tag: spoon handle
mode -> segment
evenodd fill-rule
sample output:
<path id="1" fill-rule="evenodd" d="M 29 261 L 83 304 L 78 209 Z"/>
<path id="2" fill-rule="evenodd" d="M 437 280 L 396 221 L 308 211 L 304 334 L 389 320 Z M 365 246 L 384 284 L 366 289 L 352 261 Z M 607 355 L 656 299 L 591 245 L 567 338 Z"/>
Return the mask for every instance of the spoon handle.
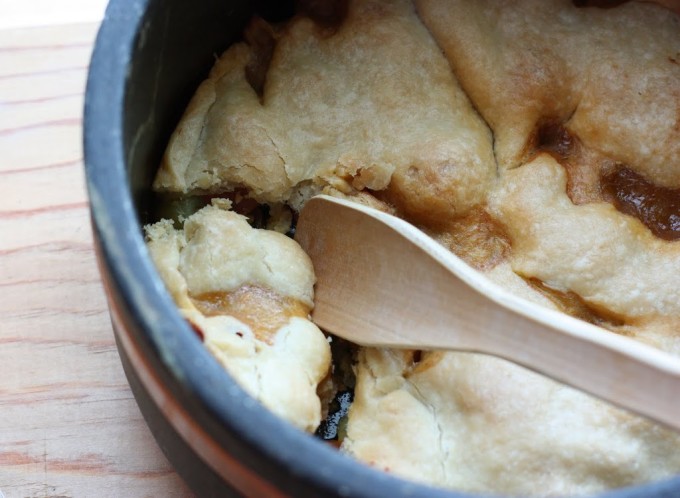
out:
<path id="1" fill-rule="evenodd" d="M 413 226 L 391 215 L 353 203 L 321 195 L 310 200 L 302 211 L 296 230 L 296 239 L 312 259 L 317 279 L 313 319 L 320 327 L 360 345 L 416 349 L 448 349 L 492 354 L 522 365 L 620 406 L 680 430 L 680 359 L 649 346 L 517 297 L 494 284 Z"/>

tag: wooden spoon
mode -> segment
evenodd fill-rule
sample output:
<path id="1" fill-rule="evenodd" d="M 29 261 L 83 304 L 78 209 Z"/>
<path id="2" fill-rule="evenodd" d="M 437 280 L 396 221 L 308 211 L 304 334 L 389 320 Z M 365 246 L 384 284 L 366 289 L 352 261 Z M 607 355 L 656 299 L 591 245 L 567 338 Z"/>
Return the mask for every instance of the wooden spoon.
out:
<path id="1" fill-rule="evenodd" d="M 491 354 L 517 363 L 674 428 L 680 431 L 680 359 L 654 348 L 520 298 L 497 286 L 409 223 L 388 214 L 355 203 L 319 195 L 309 201 L 300 214 L 295 237 L 312 260 L 317 278 L 313 319 L 321 328 L 360 345 L 415 349 L 445 349 Z"/>

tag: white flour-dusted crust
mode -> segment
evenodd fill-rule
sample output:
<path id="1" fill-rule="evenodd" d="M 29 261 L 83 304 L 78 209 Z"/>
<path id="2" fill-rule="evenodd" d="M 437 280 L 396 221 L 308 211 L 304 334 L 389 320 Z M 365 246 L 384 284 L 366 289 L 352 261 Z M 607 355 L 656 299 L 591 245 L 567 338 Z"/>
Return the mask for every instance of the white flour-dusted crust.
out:
<path id="1" fill-rule="evenodd" d="M 330 366 L 330 349 L 324 334 L 307 318 L 312 306 L 314 275 L 309 259 L 295 242 L 281 234 L 251 228 L 243 216 L 226 210 L 217 204 L 202 209 L 187 219 L 182 230 L 175 230 L 171 221 L 165 220 L 146 227 L 148 246 L 152 257 L 165 283 L 185 318 L 202 333 L 206 346 L 243 387 L 270 409 L 304 430 L 313 431 L 319 424 L 322 411 L 316 389 L 327 374 Z M 199 304 L 205 295 L 227 296 L 237 294 L 249 304 L 254 319 L 265 323 L 273 306 L 268 301 L 290 300 L 293 311 L 280 318 L 273 330 L 260 330 L 230 314 L 230 307 L 222 306 L 214 313 L 206 314 Z"/>

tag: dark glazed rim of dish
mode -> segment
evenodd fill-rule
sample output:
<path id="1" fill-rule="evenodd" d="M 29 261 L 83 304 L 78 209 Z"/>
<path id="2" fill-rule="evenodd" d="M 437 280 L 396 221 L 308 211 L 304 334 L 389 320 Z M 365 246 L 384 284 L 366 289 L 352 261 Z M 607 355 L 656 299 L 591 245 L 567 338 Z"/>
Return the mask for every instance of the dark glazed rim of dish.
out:
<path id="1" fill-rule="evenodd" d="M 112 0 L 98 36 L 89 73 L 85 109 L 84 142 L 87 179 L 95 237 L 100 245 L 99 255 L 103 276 L 120 301 L 120 305 L 139 327 L 134 333 L 151 346 L 154 365 L 161 365 L 184 391 L 195 397 L 226 432 L 234 436 L 242 447 L 247 447 L 262 463 L 273 464 L 292 478 L 280 490 L 286 493 L 295 492 L 295 483 L 306 483 L 326 496 L 356 496 L 373 497 L 394 496 L 458 498 L 476 496 L 411 483 L 363 465 L 299 430 L 271 413 L 246 393 L 210 355 L 181 317 L 151 262 L 140 229 L 141 223 L 134 206 L 127 170 L 128 151 L 124 139 L 125 114 L 129 69 L 149 6 L 156 0 Z M 667 481 L 605 493 L 602 498 L 671 497 L 680 495 L 680 477 Z M 256 473 L 251 457 L 248 465 Z"/>

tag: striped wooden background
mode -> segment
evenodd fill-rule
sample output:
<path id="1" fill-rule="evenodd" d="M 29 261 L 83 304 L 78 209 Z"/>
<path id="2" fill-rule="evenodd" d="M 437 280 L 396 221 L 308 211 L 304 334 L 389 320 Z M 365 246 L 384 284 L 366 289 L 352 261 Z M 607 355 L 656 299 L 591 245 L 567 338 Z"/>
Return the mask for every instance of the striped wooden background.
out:
<path id="1" fill-rule="evenodd" d="M 187 497 L 191 495 L 159 450 L 144 423 L 125 380 L 115 346 L 105 300 L 95 262 L 85 192 L 81 144 L 83 96 L 87 68 L 96 30 L 104 9 L 104 0 L 0 0 L 0 497 Z"/>

